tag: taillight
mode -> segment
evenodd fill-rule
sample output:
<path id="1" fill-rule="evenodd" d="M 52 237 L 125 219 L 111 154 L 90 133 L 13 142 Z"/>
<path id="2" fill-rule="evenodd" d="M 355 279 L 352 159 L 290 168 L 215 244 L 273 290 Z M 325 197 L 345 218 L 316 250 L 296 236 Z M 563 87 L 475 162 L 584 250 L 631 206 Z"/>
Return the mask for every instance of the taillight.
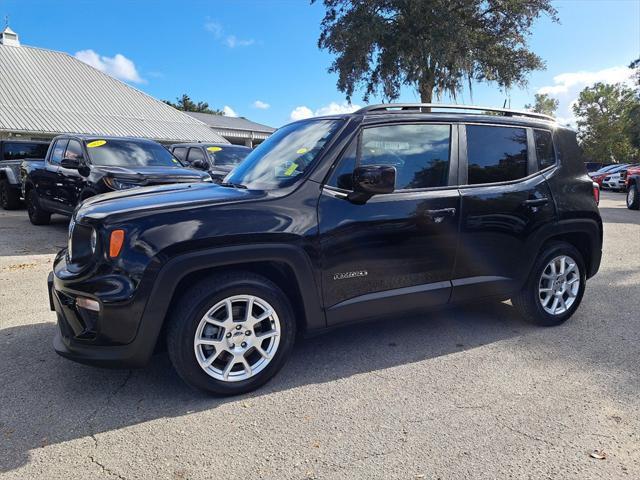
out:
<path id="1" fill-rule="evenodd" d="M 119 255 L 123 245 L 125 233 L 124 230 L 119 229 L 117 230 L 113 230 L 110 235 L 109 248 L 109 257 L 114 258 Z"/>
<path id="2" fill-rule="evenodd" d="M 600 189 L 598 184 L 594 182 L 593 185 L 593 193 L 594 199 L 597 205 L 599 205 L 600 195 Z"/>

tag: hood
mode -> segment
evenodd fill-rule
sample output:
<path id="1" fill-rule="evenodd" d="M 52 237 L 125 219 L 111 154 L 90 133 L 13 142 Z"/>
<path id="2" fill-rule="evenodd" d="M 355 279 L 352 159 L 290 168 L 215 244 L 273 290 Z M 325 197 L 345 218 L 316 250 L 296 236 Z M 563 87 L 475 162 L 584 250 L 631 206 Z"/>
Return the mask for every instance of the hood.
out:
<path id="1" fill-rule="evenodd" d="M 75 214 L 76 220 L 81 221 L 86 218 L 99 220 L 111 216 L 122 214 L 155 213 L 159 210 L 171 210 L 251 200 L 264 197 L 265 193 L 261 191 L 253 191 L 220 186 L 212 183 L 183 183 L 159 186 L 142 187 L 112 192 L 92 197 L 82 203 L 78 208 Z"/>
<path id="2" fill-rule="evenodd" d="M 201 171 L 184 167 L 162 166 L 134 166 L 130 167 L 114 166 L 94 166 L 93 169 L 100 174 L 138 183 L 145 184 L 172 183 L 178 182 L 201 181 L 208 178 L 207 173 Z"/>

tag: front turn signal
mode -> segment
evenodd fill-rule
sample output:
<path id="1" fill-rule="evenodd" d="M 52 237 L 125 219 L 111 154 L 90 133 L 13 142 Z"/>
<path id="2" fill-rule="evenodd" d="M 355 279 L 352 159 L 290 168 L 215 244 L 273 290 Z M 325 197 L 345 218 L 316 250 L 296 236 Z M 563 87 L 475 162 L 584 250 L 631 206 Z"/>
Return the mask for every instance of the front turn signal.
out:
<path id="1" fill-rule="evenodd" d="M 110 235 L 109 250 L 109 257 L 113 258 L 117 257 L 120 253 L 124 242 L 125 232 L 121 228 L 117 230 L 113 230 Z"/>

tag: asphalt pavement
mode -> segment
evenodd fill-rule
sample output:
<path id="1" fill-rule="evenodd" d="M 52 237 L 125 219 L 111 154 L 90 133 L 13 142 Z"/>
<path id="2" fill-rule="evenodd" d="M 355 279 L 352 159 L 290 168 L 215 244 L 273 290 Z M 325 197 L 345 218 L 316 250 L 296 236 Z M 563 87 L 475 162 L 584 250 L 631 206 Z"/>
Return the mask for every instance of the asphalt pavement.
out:
<path id="1" fill-rule="evenodd" d="M 601 271 L 588 283 L 582 306 L 569 322 L 554 328 L 535 328 L 519 318 L 510 304 L 477 305 L 350 327 L 298 343 L 288 364 L 268 385 L 251 394 L 222 400 L 192 391 L 179 380 L 164 353 L 155 356 L 150 367 L 140 370 L 107 370 L 76 364 L 57 356 L 51 346 L 56 317 L 48 308 L 46 278 L 55 252 L 66 243 L 67 220 L 57 216 L 49 227 L 32 227 L 24 210 L 0 213 L 0 478 L 5 479 L 400 479 L 640 479 L 640 212 L 625 209 L 623 194 L 604 192 L 600 208 L 605 222 L 605 244 Z"/>

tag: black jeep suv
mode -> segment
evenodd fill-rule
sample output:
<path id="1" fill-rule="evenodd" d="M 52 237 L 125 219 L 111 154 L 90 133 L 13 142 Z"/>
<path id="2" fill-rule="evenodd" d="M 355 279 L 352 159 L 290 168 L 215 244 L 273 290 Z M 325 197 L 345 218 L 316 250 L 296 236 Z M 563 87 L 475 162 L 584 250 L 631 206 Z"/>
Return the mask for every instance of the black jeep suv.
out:
<path id="1" fill-rule="evenodd" d="M 544 115 L 492 109 L 491 114 L 471 113 L 481 109 L 424 105 L 370 106 L 352 114 L 303 120 L 282 127 L 261 145 L 219 185 L 203 183 L 140 188 L 93 197 L 76 208 L 69 230 L 69 247 L 58 254 L 49 281 L 52 308 L 58 313 L 59 331 L 53 343 L 58 353 L 77 361 L 106 366 L 145 366 L 157 346 L 166 345 L 171 361 L 182 378 L 191 385 L 216 394 L 238 394 L 261 386 L 283 366 L 298 332 L 313 333 L 342 324 L 377 317 L 397 318 L 410 312 L 483 299 L 510 300 L 526 319 L 544 326 L 558 325 L 568 319 L 580 305 L 587 280 L 599 270 L 603 227 L 575 134 Z"/>

